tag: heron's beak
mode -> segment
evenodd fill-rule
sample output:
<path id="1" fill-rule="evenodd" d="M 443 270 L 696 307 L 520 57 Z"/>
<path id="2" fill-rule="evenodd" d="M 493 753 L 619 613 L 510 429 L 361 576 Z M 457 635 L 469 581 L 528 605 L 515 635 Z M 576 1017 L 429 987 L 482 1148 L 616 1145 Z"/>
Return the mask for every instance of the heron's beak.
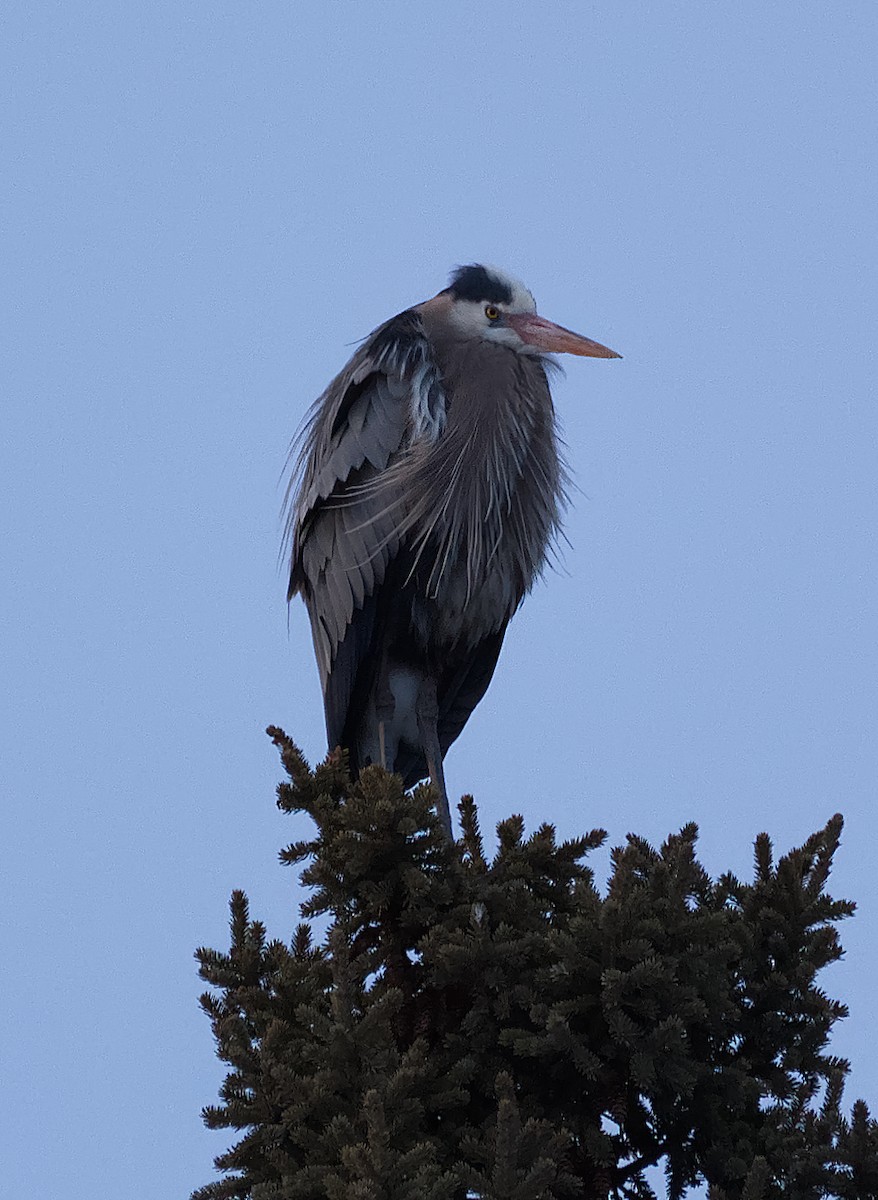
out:
<path id="1" fill-rule="evenodd" d="M 576 355 L 610 359 L 623 357 L 605 346 L 534 314 L 515 313 L 506 315 L 507 324 L 516 332 L 523 342 L 550 353 L 570 353 Z"/>

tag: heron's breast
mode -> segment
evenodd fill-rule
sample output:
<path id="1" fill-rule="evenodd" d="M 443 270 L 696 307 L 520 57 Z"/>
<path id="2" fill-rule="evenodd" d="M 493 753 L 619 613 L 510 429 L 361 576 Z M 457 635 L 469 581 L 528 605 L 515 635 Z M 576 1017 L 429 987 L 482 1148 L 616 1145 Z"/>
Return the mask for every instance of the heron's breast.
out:
<path id="1" fill-rule="evenodd" d="M 455 645 L 470 649 L 503 627 L 516 610 L 533 579 L 522 579 L 521 565 L 511 548 L 501 543 L 487 564 L 473 564 L 463 552 L 416 591 L 412 615 L 414 630 L 422 645 L 437 647 Z"/>

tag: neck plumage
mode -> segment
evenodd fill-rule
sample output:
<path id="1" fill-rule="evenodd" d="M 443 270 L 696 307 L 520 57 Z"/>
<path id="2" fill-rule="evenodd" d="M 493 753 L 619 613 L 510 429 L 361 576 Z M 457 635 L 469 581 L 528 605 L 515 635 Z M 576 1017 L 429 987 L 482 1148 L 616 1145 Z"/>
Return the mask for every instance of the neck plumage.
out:
<path id="1" fill-rule="evenodd" d="M 440 438 L 413 445 L 406 472 L 412 486 L 405 488 L 412 549 L 420 566 L 428 568 L 427 593 L 436 594 L 447 571 L 465 567 L 468 596 L 483 583 L 500 558 L 502 569 L 512 572 L 514 591 L 520 601 L 542 567 L 551 538 L 557 529 L 564 496 L 563 468 L 559 459 L 553 407 L 542 362 L 504 347 L 478 341 L 437 344 L 436 355 L 446 396 L 446 425 Z"/>

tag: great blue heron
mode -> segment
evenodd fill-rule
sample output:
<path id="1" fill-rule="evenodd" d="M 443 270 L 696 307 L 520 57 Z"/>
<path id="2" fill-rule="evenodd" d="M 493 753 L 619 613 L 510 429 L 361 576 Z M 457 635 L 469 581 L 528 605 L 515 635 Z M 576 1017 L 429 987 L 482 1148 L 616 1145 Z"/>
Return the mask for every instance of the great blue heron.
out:
<path id="1" fill-rule="evenodd" d="M 484 694 L 494 672 L 507 624 L 542 568 L 563 501 L 564 478 L 546 369 L 552 351 L 602 358 L 620 358 L 614 351 L 537 316 L 533 295 L 521 283 L 497 269 L 472 264 L 454 270 L 448 288 L 383 323 L 365 341 L 317 401 L 302 432 L 296 468 L 288 490 L 287 533 L 292 545 L 289 597 L 301 592 L 307 606 L 322 686 L 329 747 L 346 747 L 353 773 L 372 761 L 397 771 L 409 787 L 429 774 L 438 792 L 438 813 L 450 836 L 451 824 L 442 759 Z"/>

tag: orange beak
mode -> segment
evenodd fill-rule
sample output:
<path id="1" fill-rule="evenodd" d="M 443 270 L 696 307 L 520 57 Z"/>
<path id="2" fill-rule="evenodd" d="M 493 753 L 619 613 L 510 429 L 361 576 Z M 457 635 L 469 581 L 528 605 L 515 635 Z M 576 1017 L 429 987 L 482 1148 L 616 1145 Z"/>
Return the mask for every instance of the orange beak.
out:
<path id="1" fill-rule="evenodd" d="M 506 322 L 518 335 L 522 341 L 539 349 L 551 353 L 570 353 L 575 355 L 610 359 L 623 357 L 607 347 L 588 338 L 571 331 L 535 314 L 524 314 L 518 313 L 506 315 Z"/>

